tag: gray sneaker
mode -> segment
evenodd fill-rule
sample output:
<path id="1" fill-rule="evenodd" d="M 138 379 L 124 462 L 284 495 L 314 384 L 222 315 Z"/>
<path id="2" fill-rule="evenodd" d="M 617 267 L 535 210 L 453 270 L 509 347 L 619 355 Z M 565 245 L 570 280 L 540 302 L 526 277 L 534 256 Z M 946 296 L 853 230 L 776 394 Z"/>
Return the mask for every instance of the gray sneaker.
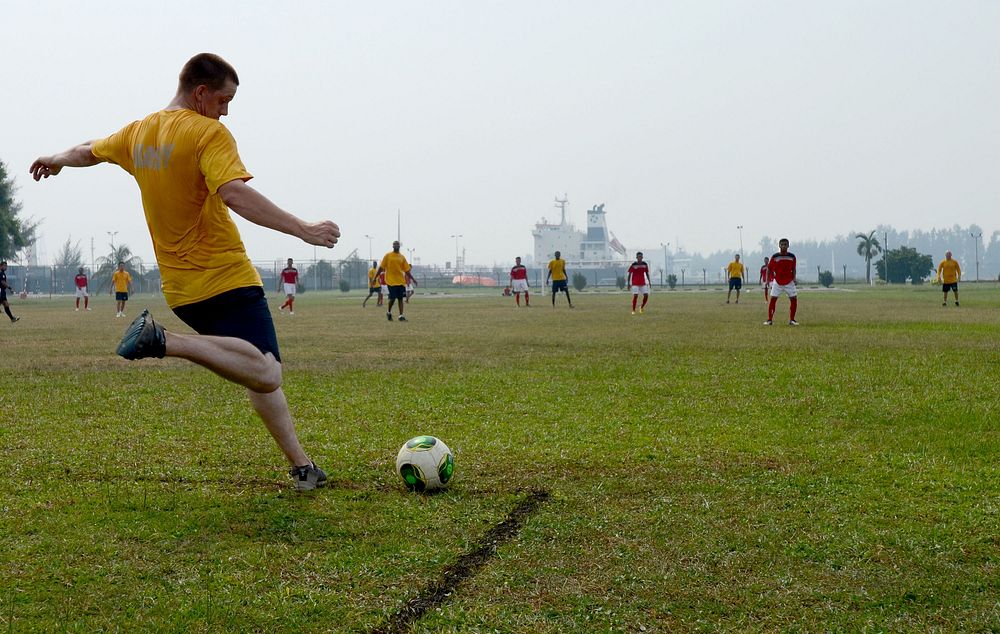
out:
<path id="1" fill-rule="evenodd" d="M 117 354 L 128 360 L 133 360 L 152 357 L 161 358 L 165 357 L 165 338 L 164 329 L 154 321 L 147 308 L 130 324 L 117 348 Z"/>
<path id="2" fill-rule="evenodd" d="M 398 321 L 407 321 L 407 320 L 404 315 L 400 314 L 398 318 Z"/>
<path id="3" fill-rule="evenodd" d="M 301 491 L 309 491 L 325 485 L 327 481 L 327 474 L 313 462 L 308 465 L 294 467 L 290 469 L 289 473 L 294 482 L 296 490 Z"/>

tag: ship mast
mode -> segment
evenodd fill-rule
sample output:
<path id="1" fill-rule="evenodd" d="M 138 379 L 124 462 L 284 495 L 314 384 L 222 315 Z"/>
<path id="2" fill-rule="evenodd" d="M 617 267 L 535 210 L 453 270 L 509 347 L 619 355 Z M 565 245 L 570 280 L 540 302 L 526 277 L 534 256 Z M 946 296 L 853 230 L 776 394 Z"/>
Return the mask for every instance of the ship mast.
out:
<path id="1" fill-rule="evenodd" d="M 565 215 L 565 209 L 568 202 L 568 195 L 564 193 L 562 200 L 558 197 L 555 198 L 555 206 L 561 208 L 561 226 L 565 226 L 566 222 Z"/>

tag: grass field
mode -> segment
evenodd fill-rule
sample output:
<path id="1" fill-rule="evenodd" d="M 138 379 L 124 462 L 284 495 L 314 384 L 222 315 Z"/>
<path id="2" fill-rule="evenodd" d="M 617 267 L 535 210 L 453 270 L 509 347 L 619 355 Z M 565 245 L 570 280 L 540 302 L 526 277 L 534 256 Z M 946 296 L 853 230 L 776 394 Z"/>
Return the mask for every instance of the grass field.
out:
<path id="1" fill-rule="evenodd" d="M 355 294 L 301 295 L 295 316 L 276 315 L 287 393 L 306 449 L 331 475 L 330 487 L 304 496 L 292 492 L 282 459 L 240 389 L 190 364 L 172 359 L 128 363 L 112 354 L 127 320 L 114 319 L 111 301 L 100 298 L 93 313 L 73 313 L 71 299 L 14 302 L 21 323 L 1 325 L 3 389 L 0 393 L 0 632 L 45 631 L 392 631 L 395 623 L 419 632 L 888 631 L 1000 631 L 1000 347 L 1000 290 L 966 284 L 961 308 L 943 308 L 936 287 L 801 293 L 798 328 L 786 327 L 787 299 L 780 299 L 775 327 L 766 328 L 759 290 L 728 307 L 721 292 L 656 292 L 646 315 L 630 316 L 625 293 L 576 293 L 577 309 L 552 308 L 538 295 L 530 311 L 497 296 L 416 298 L 408 307 L 409 324 L 396 323 Z M 407 438 L 422 433 L 438 434 L 456 453 L 456 479 L 447 491 L 430 497 L 406 493 L 393 468 L 395 452 Z M 538 503 L 506 541 L 486 542 L 489 558 L 418 619 L 394 621 L 405 603 L 436 585 L 512 511 L 533 494 Z M 147 303 L 168 328 L 184 329 L 157 298 L 130 301 L 132 315 Z"/>

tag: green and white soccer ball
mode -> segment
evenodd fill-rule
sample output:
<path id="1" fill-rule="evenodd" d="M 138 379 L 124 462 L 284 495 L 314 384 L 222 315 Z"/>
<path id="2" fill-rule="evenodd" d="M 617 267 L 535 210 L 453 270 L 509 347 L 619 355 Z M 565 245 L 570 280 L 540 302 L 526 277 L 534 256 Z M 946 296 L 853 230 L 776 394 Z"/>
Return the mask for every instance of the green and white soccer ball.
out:
<path id="1" fill-rule="evenodd" d="M 396 458 L 396 470 L 409 490 L 420 492 L 429 491 L 445 487 L 454 475 L 454 457 L 447 445 L 435 436 L 425 436 L 412 437 L 401 447 Z"/>

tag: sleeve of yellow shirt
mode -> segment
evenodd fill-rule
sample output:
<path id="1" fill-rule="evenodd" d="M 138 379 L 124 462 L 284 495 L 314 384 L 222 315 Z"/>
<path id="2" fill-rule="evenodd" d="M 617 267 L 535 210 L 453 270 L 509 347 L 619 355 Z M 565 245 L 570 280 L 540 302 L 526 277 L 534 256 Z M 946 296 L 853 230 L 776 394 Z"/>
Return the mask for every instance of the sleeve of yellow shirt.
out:
<path id="1" fill-rule="evenodd" d="M 130 174 L 134 174 L 133 138 L 136 128 L 141 122 L 135 121 L 108 137 L 99 140 L 92 144 L 91 151 L 96 157 L 120 166 Z"/>
<path id="2" fill-rule="evenodd" d="M 215 194 L 221 186 L 234 180 L 241 180 L 246 181 L 252 178 L 239 157 L 235 139 L 225 126 L 219 123 L 212 133 L 202 150 L 198 161 L 210 194 Z"/>

